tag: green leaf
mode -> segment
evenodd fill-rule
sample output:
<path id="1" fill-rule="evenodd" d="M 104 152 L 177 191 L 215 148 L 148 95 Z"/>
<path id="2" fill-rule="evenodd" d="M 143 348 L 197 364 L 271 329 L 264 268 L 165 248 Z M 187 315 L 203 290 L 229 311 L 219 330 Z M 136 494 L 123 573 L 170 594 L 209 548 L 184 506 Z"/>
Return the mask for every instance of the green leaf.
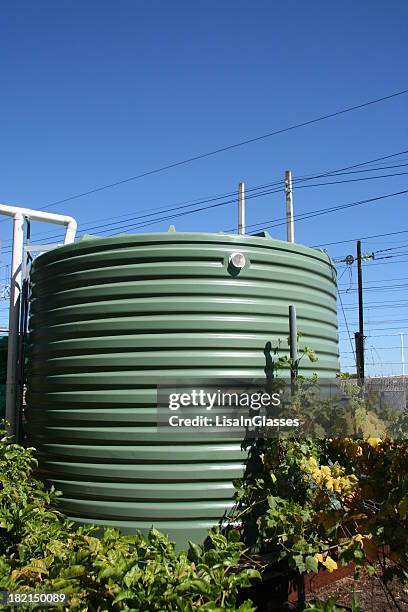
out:
<path id="1" fill-rule="evenodd" d="M 253 605 L 251 601 L 252 600 L 247 600 L 238 608 L 237 612 L 255 612 L 256 608 Z"/>
<path id="2" fill-rule="evenodd" d="M 134 591 L 128 589 L 126 590 L 121 590 L 117 595 L 113 601 L 112 603 L 113 605 L 125 600 L 134 598 Z"/>
<path id="3" fill-rule="evenodd" d="M 240 541 L 240 536 L 239 532 L 235 529 L 231 529 L 228 533 L 228 541 L 231 542 L 235 542 L 235 543 Z"/>
<path id="4" fill-rule="evenodd" d="M 318 571 L 318 563 L 314 557 L 310 556 L 310 555 L 306 557 L 305 562 L 306 571 L 309 572 L 313 572 L 317 573 Z"/>
<path id="5" fill-rule="evenodd" d="M 111 566 L 108 566 L 104 568 L 99 572 L 99 578 L 102 579 L 110 578 L 110 577 L 118 575 L 117 574 L 117 569 Z"/>
<path id="6" fill-rule="evenodd" d="M 123 579 L 124 584 L 128 587 L 130 587 L 133 585 L 137 584 L 142 577 L 144 573 L 142 569 L 137 565 L 135 565 L 126 573 Z"/>
<path id="7" fill-rule="evenodd" d="M 189 588 L 192 592 L 201 594 L 206 595 L 210 593 L 210 587 L 208 583 L 203 580 L 197 579 L 196 579 L 188 581 Z"/>
<path id="8" fill-rule="evenodd" d="M 62 578 L 76 578 L 81 576 L 85 574 L 86 570 L 85 566 L 81 565 L 73 565 L 65 569 L 62 569 L 60 574 Z"/>
<path id="9" fill-rule="evenodd" d="M 202 552 L 201 547 L 193 542 L 189 541 L 189 543 L 188 558 L 195 563 L 198 563 L 200 559 Z"/>
<path id="10" fill-rule="evenodd" d="M 303 555 L 295 555 L 294 554 L 293 559 L 297 568 L 300 573 L 302 573 L 306 571 L 306 567 L 304 562 Z"/>
<path id="11" fill-rule="evenodd" d="M 251 568 L 247 568 L 249 569 L 245 569 L 240 573 L 240 577 L 245 577 L 249 579 L 261 579 L 261 575 L 259 571 Z"/>

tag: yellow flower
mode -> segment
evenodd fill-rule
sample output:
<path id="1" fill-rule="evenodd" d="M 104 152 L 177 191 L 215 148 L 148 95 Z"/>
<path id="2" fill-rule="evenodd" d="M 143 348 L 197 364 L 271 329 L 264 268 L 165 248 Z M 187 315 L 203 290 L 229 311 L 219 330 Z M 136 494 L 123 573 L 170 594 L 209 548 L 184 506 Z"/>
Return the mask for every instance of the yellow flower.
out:
<path id="1" fill-rule="evenodd" d="M 375 437 L 370 437 L 367 439 L 367 443 L 373 448 L 375 448 L 382 442 L 381 438 Z"/>
<path id="2" fill-rule="evenodd" d="M 331 572 L 332 572 L 338 568 L 338 566 L 336 562 L 329 556 L 328 555 L 323 563 L 330 573 Z"/>
<path id="3" fill-rule="evenodd" d="M 323 555 L 321 553 L 317 553 L 314 555 L 314 559 L 318 562 L 323 563 Z"/>
<path id="4" fill-rule="evenodd" d="M 312 479 L 319 485 L 322 479 L 322 475 L 319 469 L 315 469 L 311 474 Z"/>

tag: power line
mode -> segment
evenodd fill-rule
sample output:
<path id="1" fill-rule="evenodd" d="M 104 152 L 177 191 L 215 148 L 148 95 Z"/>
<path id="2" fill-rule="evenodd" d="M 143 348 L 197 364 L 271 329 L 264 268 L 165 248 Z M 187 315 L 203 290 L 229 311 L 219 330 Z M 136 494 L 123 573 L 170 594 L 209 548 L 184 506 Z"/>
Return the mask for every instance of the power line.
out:
<path id="1" fill-rule="evenodd" d="M 366 291 L 380 291 L 399 290 L 404 289 L 408 286 L 408 282 L 403 284 L 388 285 L 369 287 L 365 286 L 364 289 Z M 353 288 L 351 289 L 341 290 L 340 293 L 344 294 L 357 292 L 355 291 L 359 290 L 357 288 Z"/>
<path id="2" fill-rule="evenodd" d="M 400 191 L 375 197 L 346 204 L 329 207 L 295 215 L 295 220 L 300 221 L 306 220 L 310 218 L 353 207 L 359 206 L 364 204 L 382 200 L 391 197 L 396 197 L 408 193 L 408 188 Z M 281 217 L 276 219 L 268 220 L 247 226 L 247 227 L 262 226 L 263 229 L 268 229 L 280 226 L 286 224 L 286 218 Z M 268 223 L 273 223 L 275 224 L 268 226 L 264 226 Z M 274 223 L 275 222 L 281 221 L 281 219 L 285 219 L 282 222 Z"/>
<path id="3" fill-rule="evenodd" d="M 400 277 L 396 278 L 391 278 L 379 279 L 369 280 L 365 280 L 364 285 L 364 286 L 368 283 L 386 282 L 403 281 L 408 281 L 408 277 Z M 338 280 L 338 283 L 342 276 L 343 275 L 341 275 Z"/>
<path id="4" fill-rule="evenodd" d="M 353 170 L 349 169 L 372 163 L 369 161 L 349 166 L 340 170 L 327 171 L 317 176 L 306 175 L 298 177 L 294 177 L 293 182 L 294 183 L 301 181 L 307 180 L 311 178 L 323 178 L 327 176 L 341 176 L 346 175 L 361 174 L 371 172 L 375 172 L 381 170 L 388 170 L 396 168 L 406 167 L 408 163 L 394 164 L 394 162 L 384 162 L 392 165 L 373 166 L 373 167 L 360 170 Z M 402 155 L 405 151 L 398 153 L 394 154 L 394 156 Z M 402 159 L 397 161 L 403 161 Z M 343 172 L 342 170 L 348 170 Z"/>
<path id="5" fill-rule="evenodd" d="M 404 308 L 408 308 L 408 303 L 403 303 L 405 304 L 391 304 L 372 306 L 367 306 L 365 303 L 364 308 L 366 310 L 376 310 L 389 309 Z M 349 311 L 351 310 L 355 311 L 355 307 L 345 307 L 345 310 Z"/>
<path id="6" fill-rule="evenodd" d="M 354 243 L 357 239 L 364 240 L 368 240 L 374 238 L 390 236 L 408 233 L 408 229 L 400 230 L 400 231 L 384 233 L 373 235 L 359 237 L 355 238 L 336 241 L 328 243 L 323 243 L 316 245 L 312 245 L 312 248 L 317 248 L 325 246 L 333 246 L 339 244 L 350 243 Z"/>
<path id="7" fill-rule="evenodd" d="M 393 300 L 375 301 L 365 302 L 365 308 L 371 308 L 384 307 L 384 308 L 392 306 L 399 307 L 404 307 L 408 306 L 408 302 L 406 298 L 401 300 Z M 351 305 L 350 307 L 346 307 L 346 310 L 352 308 Z"/>
<path id="8" fill-rule="evenodd" d="M 346 204 L 320 209 L 306 213 L 302 213 L 293 217 L 298 221 L 302 221 L 317 216 L 365 204 L 408 193 L 408 189 L 400 191 Z M 236 202 L 236 196 L 232 199 L 185 212 L 172 214 L 161 218 L 144 222 L 140 222 L 126 227 L 122 229 L 136 229 L 189 214 L 222 206 Z M 252 194 L 246 198 L 249 199 L 260 197 L 274 193 L 282 192 L 284 189 L 273 189 L 256 194 Z M 271 221 L 276 221 L 280 222 L 268 227 L 263 227 L 263 229 L 280 226 L 286 224 L 286 217 L 281 217 Z M 112 231 L 111 227 L 96 233 L 101 234 Z M 254 225 L 261 225 L 261 223 L 246 226 L 251 227 Z"/>
<path id="9" fill-rule="evenodd" d="M 408 318 L 405 318 L 401 319 L 396 319 L 378 320 L 366 321 L 366 325 L 369 326 L 374 326 L 380 324 L 408 323 Z M 357 325 L 358 321 L 353 321 L 352 320 L 351 325 Z"/>
<path id="10" fill-rule="evenodd" d="M 220 206 L 232 203 L 236 201 L 236 191 L 220 195 L 208 196 L 204 198 L 186 202 L 170 207 L 157 207 L 140 211 L 150 213 L 142 215 L 139 213 L 135 216 L 120 215 L 119 217 L 128 217 L 120 221 L 88 227 L 80 233 L 86 232 L 101 228 L 107 228 L 107 226 L 122 225 L 131 221 L 152 217 L 169 212 L 181 210 L 216 201 L 226 197 L 231 198 L 218 204 Z M 283 186 L 284 182 L 283 179 L 274 182 L 257 186 L 246 190 L 247 195 L 247 199 L 254 197 L 262 196 L 284 190 Z M 265 191 L 259 194 L 253 193 L 262 189 L 273 188 L 282 184 L 282 188 L 270 191 Z M 103 219 L 99 219 L 99 221 L 108 220 L 114 217 Z M 49 236 L 50 232 L 46 232 L 41 234 Z M 205 209 L 210 208 L 216 205 L 205 207 Z M 49 240 L 55 237 L 50 235 Z M 200 208 L 196 211 L 204 210 Z M 184 214 L 189 214 L 188 211 Z M 161 221 L 161 218 L 156 221 Z M 148 212 L 150 211 L 157 211 L 155 212 Z"/>
<path id="11" fill-rule="evenodd" d="M 215 201 L 223 198 L 232 196 L 235 203 L 236 191 L 212 196 L 206 196 L 200 199 L 190 200 L 181 203 L 170 208 L 163 207 L 158 207 L 142 210 L 141 213 L 145 212 L 150 214 L 134 216 L 129 218 L 123 219 L 127 215 L 112 216 L 98 221 L 107 221 L 110 219 L 121 218 L 124 220 L 102 225 L 89 227 L 85 231 L 90 231 L 103 227 L 123 224 L 133 220 L 137 220 L 148 217 L 153 217 L 162 213 L 188 208 L 202 204 Z M 344 172 L 341 171 L 363 166 L 380 160 L 384 160 L 397 157 L 408 152 L 408 150 L 398 152 L 380 157 L 373 160 L 369 160 L 341 168 L 316 174 L 306 175 L 294 180 L 303 182 L 317 178 L 334 175 L 347 174 L 353 174 L 356 172 L 366 172 L 372 169 L 367 169 L 358 171 Z M 260 185 L 246 190 L 247 194 L 256 191 L 281 185 L 283 190 L 284 181 L 283 179 Z M 281 191 L 281 188 L 274 191 L 265 191 L 262 195 L 267 195 Z M 50 236 L 48 240 L 57 239 L 61 236 Z M 160 223 L 163 219 L 167 221 L 167 217 L 156 220 Z M 40 235 L 49 235 L 49 232 L 44 232 Z M 318 185 L 324 185 L 329 183 L 322 183 Z M 370 179 L 375 177 L 364 177 Z M 227 204 L 232 202 L 230 201 L 224 203 Z M 233 229 L 226 231 L 235 231 Z M 155 224 L 153 222 L 148 225 Z M 128 229 L 126 225 L 124 229 Z"/>
<path id="12" fill-rule="evenodd" d="M 401 362 L 381 362 L 381 365 L 401 365 Z M 377 363 L 371 362 L 367 362 L 366 365 L 370 366 L 374 366 L 378 365 Z M 354 364 L 344 364 L 343 368 L 344 367 L 354 367 Z"/>
<path id="13" fill-rule="evenodd" d="M 401 172 L 399 173 L 395 173 L 375 176 L 361 177 L 359 178 L 349 179 L 319 183 L 315 183 L 304 185 L 297 185 L 295 189 L 300 189 L 321 186 L 349 183 L 356 182 L 385 178 L 399 176 L 407 175 L 408 172 Z M 336 173 L 334 176 L 338 176 Z"/>
<path id="14" fill-rule="evenodd" d="M 149 176 L 156 174 L 187 164 L 244 146 L 304 127 L 318 123 L 353 111 L 358 110 L 404 95 L 408 93 L 408 88 L 382 97 L 349 107 L 302 122 L 295 124 L 255 137 L 203 153 L 178 161 L 117 181 L 76 194 L 50 203 L 42 207 L 42 209 L 48 208 L 86 196 Z"/>
<path id="15" fill-rule="evenodd" d="M 408 329 L 408 327 L 406 326 L 399 326 L 395 327 L 389 327 L 375 328 L 374 331 L 386 331 L 391 330 L 393 331 L 403 329 L 403 330 Z M 381 336 L 365 335 L 365 337 L 379 337 Z M 340 331 L 339 334 L 343 334 L 347 333 L 345 329 L 344 331 Z M 394 335 L 392 334 L 387 334 L 387 337 L 390 336 Z M 396 335 L 401 335 L 399 334 L 393 334 Z"/>
<path id="16" fill-rule="evenodd" d="M 372 259 L 378 261 L 378 260 L 389 259 L 407 255 L 408 252 L 396 253 L 392 255 L 383 256 L 379 257 L 375 257 L 376 254 L 387 252 L 403 249 L 408 247 L 408 244 L 399 245 L 382 249 L 379 249 L 372 252 L 371 255 L 373 255 Z M 334 263 L 344 263 L 346 260 L 346 254 L 340 258 L 336 257 L 337 262 Z"/>
<path id="17" fill-rule="evenodd" d="M 352 353 L 353 353 L 356 364 L 357 366 L 357 362 L 354 347 L 352 342 L 348 324 L 346 315 L 340 293 L 337 286 L 337 292 L 341 306 L 345 323 L 351 348 L 352 348 Z M 339 278 L 339 280 L 345 272 L 345 270 Z"/>
<path id="18" fill-rule="evenodd" d="M 379 347 L 379 350 L 392 350 L 399 349 L 402 347 L 398 346 L 393 346 L 391 347 Z M 351 354 L 351 351 L 343 351 L 342 353 L 343 355 L 347 354 Z"/>
<path id="19" fill-rule="evenodd" d="M 370 338 L 389 337 L 393 337 L 400 336 L 400 333 L 395 333 L 397 334 L 387 334 L 369 335 L 365 336 L 366 338 Z M 392 327 L 391 329 L 393 329 Z"/>
<path id="20" fill-rule="evenodd" d="M 171 220 L 183 216 L 206 210 L 231 204 L 236 202 L 236 197 L 235 197 L 228 200 L 186 211 L 178 212 L 154 219 L 148 219 L 144 221 L 138 222 L 129 226 L 128 224 L 114 228 L 104 225 L 91 228 L 87 228 L 86 232 L 102 227 L 106 228 L 94 234 L 96 235 L 100 235 L 108 232 L 143 228 L 164 221 Z M 260 197 L 285 190 L 283 189 L 274 189 L 246 196 L 247 201 L 249 199 Z M 150 215 L 143 215 L 128 219 L 127 221 L 131 221 L 133 219 L 140 219 L 144 217 L 150 217 Z M 52 240 L 54 238 L 59 238 L 59 236 L 53 236 L 48 238 L 48 240 Z M 174 207 L 174 211 L 184 208 L 184 207 Z M 10 253 L 11 249 L 4 251 L 4 254 Z M 33 241 L 31 242 L 35 243 L 38 241 Z M 123 220 L 122 224 L 125 223 Z"/>
<path id="21" fill-rule="evenodd" d="M 374 266 L 387 265 L 404 263 L 408 263 L 408 260 L 398 260 L 394 261 L 383 261 L 370 263 L 369 266 L 370 268 Z M 336 269 L 339 270 L 349 266 L 336 266 Z M 397 257 L 399 256 L 394 256 Z"/>
<path id="22" fill-rule="evenodd" d="M 387 198 L 394 197 L 408 193 L 408 189 L 400 191 L 350 203 L 328 207 L 295 215 L 295 220 L 300 221 L 353 207 L 359 206 L 364 204 L 382 200 Z M 235 202 L 236 198 L 191 210 L 168 215 L 157 219 L 136 223 L 130 226 L 126 225 L 123 230 L 136 229 L 189 214 L 191 214 L 212 208 L 223 206 Z M 263 225 L 262 229 L 267 229 L 280 226 L 286 224 L 286 217 L 281 217 L 276 219 L 250 225 L 246 227 L 252 227 L 255 225 Z M 273 193 L 284 191 L 281 189 L 274 189 L 250 195 L 246 199 L 260 197 Z M 97 235 L 104 234 L 112 230 L 112 228 L 107 228 L 96 233 Z M 273 222 L 277 222 L 272 225 L 265 227 L 265 223 Z M 12 251 L 10 250 L 3 253 L 6 254 Z M 121 226 L 114 231 L 122 229 Z"/>

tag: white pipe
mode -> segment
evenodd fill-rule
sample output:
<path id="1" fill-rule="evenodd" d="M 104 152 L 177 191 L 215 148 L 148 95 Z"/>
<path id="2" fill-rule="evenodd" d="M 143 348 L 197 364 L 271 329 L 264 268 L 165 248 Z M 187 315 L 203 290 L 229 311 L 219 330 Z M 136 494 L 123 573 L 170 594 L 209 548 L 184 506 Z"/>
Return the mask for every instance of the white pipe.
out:
<path id="1" fill-rule="evenodd" d="M 77 222 L 73 217 L 69 216 L 45 212 L 44 211 L 28 209 L 20 207 L 0 204 L 0 214 L 14 217 L 16 214 L 20 214 L 27 218 L 35 221 L 39 221 L 63 225 L 66 225 L 66 232 L 64 242 L 64 244 L 69 244 L 74 241 L 77 227 Z"/>
<path id="2" fill-rule="evenodd" d="M 294 233 L 294 222 L 293 199 L 292 178 L 292 174 L 290 170 L 285 171 L 285 183 L 286 205 L 286 213 L 287 235 L 287 241 L 293 243 L 295 242 Z"/>
<path id="3" fill-rule="evenodd" d="M 22 266 L 24 229 L 24 216 L 20 213 L 15 213 L 13 220 L 13 241 L 11 271 L 10 300 L 9 317 L 9 328 L 7 362 L 6 395 L 6 406 L 5 417 L 10 427 L 10 432 L 13 436 L 16 431 L 15 409 L 17 378 L 17 362 L 18 340 L 19 317 L 20 311 L 20 299 L 22 286 Z"/>
<path id="4" fill-rule="evenodd" d="M 238 189 L 238 234 L 243 235 L 245 234 L 245 184 L 240 181 Z"/>
<path id="5" fill-rule="evenodd" d="M 66 226 L 64 244 L 69 244 L 74 241 L 77 227 L 77 222 L 73 217 L 13 206 L 0 204 L 0 214 L 13 217 L 13 235 L 10 294 L 9 327 L 6 388 L 6 420 L 8 421 L 10 434 L 14 436 L 17 430 L 16 410 L 17 368 L 19 332 L 20 302 L 21 297 L 24 231 L 24 218 L 64 225 Z"/>

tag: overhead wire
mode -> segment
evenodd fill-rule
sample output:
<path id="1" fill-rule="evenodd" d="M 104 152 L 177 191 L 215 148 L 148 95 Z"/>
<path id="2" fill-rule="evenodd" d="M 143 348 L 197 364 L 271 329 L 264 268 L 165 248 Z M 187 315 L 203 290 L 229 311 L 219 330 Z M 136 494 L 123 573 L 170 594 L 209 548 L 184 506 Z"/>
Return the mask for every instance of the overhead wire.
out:
<path id="1" fill-rule="evenodd" d="M 319 216 L 370 203 L 388 198 L 395 197 L 408 193 L 408 189 L 399 191 L 354 202 L 327 207 L 295 215 L 294 219 L 298 221 L 302 221 Z M 173 219 L 186 214 L 192 214 L 196 212 L 229 204 L 236 201 L 235 199 L 218 203 L 181 213 L 177 213 L 165 216 L 158 219 L 141 222 L 124 227 L 123 229 L 135 229 L 148 226 L 160 221 Z M 263 224 L 262 229 L 268 229 L 280 226 L 286 224 L 286 217 L 282 217 L 268 221 L 273 224 L 265 227 Z M 260 194 L 253 194 L 247 197 L 251 198 L 260 197 L 267 193 L 262 191 Z M 97 233 L 97 235 L 112 231 L 112 228 L 106 228 Z M 267 194 L 276 192 L 276 190 L 269 190 Z M 246 227 L 252 227 L 259 224 L 252 224 Z M 6 249 L 5 254 L 11 251 Z M 116 231 L 123 228 L 116 228 Z M 269 223 L 267 221 L 262 223 Z M 389 258 L 390 256 L 384 256 Z"/>
<path id="2" fill-rule="evenodd" d="M 318 123 L 344 114 L 365 108 L 404 95 L 408 94 L 408 89 L 404 89 L 382 97 L 367 101 L 363 103 L 344 108 L 312 119 L 294 124 L 263 134 L 259 136 L 247 139 L 187 158 L 164 165 L 117 181 L 90 189 L 86 191 L 51 202 L 41 207 L 41 209 L 45 209 L 109 189 L 152 175 L 156 174 L 222 153 L 257 142 L 304 127 Z"/>
<path id="3" fill-rule="evenodd" d="M 120 226 L 131 221 L 143 218 L 153 217 L 162 213 L 184 209 L 215 201 L 232 195 L 233 199 L 221 204 L 223 205 L 235 202 L 236 196 L 236 192 L 229 192 L 227 193 L 211 196 L 206 196 L 200 199 L 188 200 L 179 204 L 169 208 L 163 207 L 157 207 L 143 210 L 139 212 L 137 216 L 122 215 L 100 219 L 100 221 L 107 221 L 111 219 L 127 217 L 121 221 L 112 222 L 112 223 L 88 227 L 85 231 L 92 231 L 102 227 L 107 229 L 107 225 L 111 227 L 115 225 Z M 348 174 L 348 172 L 340 172 L 349 168 L 360 167 L 364 165 L 372 163 L 372 159 L 342 168 L 313 174 L 295 179 L 298 181 L 305 181 L 326 176 Z M 279 186 L 282 185 L 282 189 L 266 191 L 259 195 L 263 196 L 283 191 L 283 179 L 272 182 L 263 184 L 246 190 L 247 198 L 251 197 L 252 192 Z M 408 150 L 405 150 L 377 158 L 375 160 L 381 160 L 405 154 Z M 395 173 L 391 175 L 381 175 L 378 177 L 365 177 L 361 179 L 351 179 L 340 182 L 352 182 L 356 180 L 363 180 L 375 178 L 386 178 L 389 176 L 395 176 Z M 169 217 L 158 218 L 157 223 L 161 222 Z M 313 186 L 323 186 L 330 183 L 320 183 Z M 50 240 L 59 238 L 59 236 L 49 236 Z M 356 171 L 359 172 L 366 172 L 371 169 Z M 145 212 L 150 214 L 140 215 L 140 212 Z M 42 235 L 49 235 L 49 232 L 43 232 Z M 155 220 L 148 224 L 153 225 L 157 220 Z M 303 185 L 300 187 L 307 187 L 310 185 Z M 197 209 L 197 213 L 203 209 Z M 189 210 L 185 214 L 191 214 Z M 234 231 L 234 229 L 229 229 L 228 231 Z M 264 222 L 259 223 L 261 226 Z"/>
<path id="4" fill-rule="evenodd" d="M 356 356 L 353 344 L 351 338 L 351 336 L 347 319 L 343 304 L 339 290 L 337 285 L 337 292 L 341 306 L 342 311 L 347 331 L 350 344 L 352 351 L 353 352 L 355 361 L 357 367 L 357 363 Z M 342 277 L 345 271 L 340 275 L 338 282 Z"/>
<path id="5" fill-rule="evenodd" d="M 408 188 L 400 191 L 353 202 L 345 204 L 336 205 L 331 207 L 328 207 L 294 215 L 294 220 L 301 221 L 325 214 L 358 206 L 392 197 L 396 197 L 408 193 Z M 286 224 L 286 217 L 279 218 L 248 225 L 247 227 L 262 226 L 262 229 L 268 229 L 280 226 Z M 273 223 L 273 225 L 264 225 L 269 223 Z"/>

